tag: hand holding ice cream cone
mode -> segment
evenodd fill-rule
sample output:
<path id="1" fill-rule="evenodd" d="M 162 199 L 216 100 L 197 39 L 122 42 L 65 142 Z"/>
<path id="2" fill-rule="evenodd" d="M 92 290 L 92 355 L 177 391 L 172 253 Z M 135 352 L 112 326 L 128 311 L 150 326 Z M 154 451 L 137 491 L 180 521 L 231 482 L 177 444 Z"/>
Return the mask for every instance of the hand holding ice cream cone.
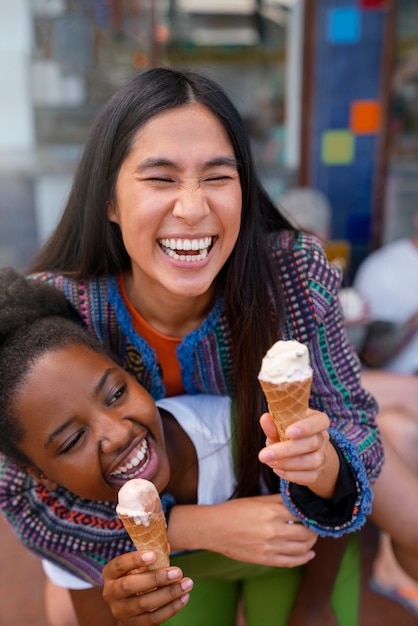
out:
<path id="1" fill-rule="evenodd" d="M 296 341 L 279 341 L 268 350 L 263 360 L 259 376 L 259 380 L 266 397 L 269 413 L 261 417 L 261 425 L 267 437 L 267 447 L 260 451 L 259 460 L 271 467 L 276 474 L 285 479 L 308 487 L 315 493 L 325 498 L 331 498 L 334 492 L 339 470 L 339 461 L 337 453 L 330 442 L 328 430 L 330 422 L 326 414 L 308 408 L 313 373 L 309 363 L 309 354 L 306 346 Z M 290 426 L 301 419 L 292 432 Z M 271 423 L 274 419 L 276 434 Z"/>

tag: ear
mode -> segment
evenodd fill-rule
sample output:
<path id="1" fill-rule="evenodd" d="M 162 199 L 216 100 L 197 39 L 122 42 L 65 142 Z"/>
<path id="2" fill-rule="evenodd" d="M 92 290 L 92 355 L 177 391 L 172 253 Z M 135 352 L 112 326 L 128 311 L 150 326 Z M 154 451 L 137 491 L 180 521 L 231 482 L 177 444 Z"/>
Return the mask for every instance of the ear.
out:
<path id="1" fill-rule="evenodd" d="M 116 207 L 114 202 L 112 201 L 108 201 L 106 205 L 106 212 L 108 220 L 117 224 L 119 224 L 119 222 Z"/>
<path id="2" fill-rule="evenodd" d="M 45 476 L 40 470 L 34 467 L 30 466 L 24 468 L 27 472 L 30 475 L 43 485 L 50 491 L 55 491 L 59 486 L 57 482 L 53 481 Z"/>

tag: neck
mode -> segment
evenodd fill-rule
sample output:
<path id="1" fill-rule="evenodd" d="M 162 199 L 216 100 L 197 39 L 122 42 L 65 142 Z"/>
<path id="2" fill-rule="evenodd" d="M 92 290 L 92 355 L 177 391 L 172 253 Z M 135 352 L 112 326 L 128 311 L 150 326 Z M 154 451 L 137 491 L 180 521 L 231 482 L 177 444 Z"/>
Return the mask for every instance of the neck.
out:
<path id="1" fill-rule="evenodd" d="M 198 470 L 198 463 L 195 449 L 191 440 L 172 415 L 163 409 L 159 409 L 163 423 L 167 453 L 170 466 L 170 479 L 165 491 L 173 495 L 178 504 L 193 504 L 197 502 Z"/>
<path id="2" fill-rule="evenodd" d="M 207 316 L 213 305 L 216 290 L 212 289 L 201 295 L 193 297 L 184 297 L 176 296 L 167 292 L 153 293 L 151 297 L 147 296 L 147 290 L 135 287 L 131 276 L 124 276 L 125 287 L 130 303 L 151 326 L 163 334 L 172 337 L 181 338 L 197 328 Z"/>

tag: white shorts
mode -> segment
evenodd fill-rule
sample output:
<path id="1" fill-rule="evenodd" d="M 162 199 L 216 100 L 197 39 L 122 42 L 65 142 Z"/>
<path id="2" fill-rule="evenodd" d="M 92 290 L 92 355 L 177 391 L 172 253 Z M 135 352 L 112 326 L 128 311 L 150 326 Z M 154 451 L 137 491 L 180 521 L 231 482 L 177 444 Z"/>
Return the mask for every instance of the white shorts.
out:
<path id="1" fill-rule="evenodd" d="M 69 573 L 46 559 L 42 559 L 42 563 L 43 569 L 47 577 L 57 586 L 75 590 L 80 590 L 92 588 L 93 585 Z"/>

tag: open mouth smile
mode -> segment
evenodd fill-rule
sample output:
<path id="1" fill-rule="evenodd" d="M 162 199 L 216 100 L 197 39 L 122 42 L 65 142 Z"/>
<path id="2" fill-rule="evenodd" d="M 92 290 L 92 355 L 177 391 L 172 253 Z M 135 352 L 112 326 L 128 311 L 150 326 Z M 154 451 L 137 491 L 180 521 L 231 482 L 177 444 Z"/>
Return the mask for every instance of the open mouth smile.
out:
<path id="1" fill-rule="evenodd" d="M 114 479 L 125 481 L 139 476 L 144 472 L 150 461 L 151 456 L 147 440 L 143 439 L 138 447 L 131 451 L 127 458 L 113 471 L 108 476 Z"/>
<path id="2" fill-rule="evenodd" d="M 209 237 L 194 239 L 162 239 L 159 241 L 160 249 L 171 258 L 178 261 L 195 262 L 205 259 L 209 253 L 214 243 L 214 237 L 209 236 Z"/>

